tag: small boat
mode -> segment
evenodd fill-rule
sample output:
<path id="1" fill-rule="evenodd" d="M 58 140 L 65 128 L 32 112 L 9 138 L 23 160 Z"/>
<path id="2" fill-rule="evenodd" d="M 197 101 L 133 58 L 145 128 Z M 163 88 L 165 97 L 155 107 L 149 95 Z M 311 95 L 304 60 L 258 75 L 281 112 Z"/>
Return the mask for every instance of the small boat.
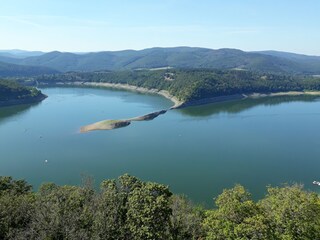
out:
<path id="1" fill-rule="evenodd" d="M 316 185 L 320 186 L 320 182 L 318 181 L 315 181 L 311 182 L 315 185 Z"/>

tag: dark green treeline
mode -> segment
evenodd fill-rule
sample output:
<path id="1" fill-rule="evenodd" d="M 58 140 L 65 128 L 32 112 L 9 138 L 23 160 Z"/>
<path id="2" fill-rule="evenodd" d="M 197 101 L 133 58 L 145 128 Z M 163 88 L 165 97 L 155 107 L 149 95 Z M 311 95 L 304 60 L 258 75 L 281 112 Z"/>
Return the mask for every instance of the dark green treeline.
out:
<path id="1" fill-rule="evenodd" d="M 131 240 L 172 239 L 176 240 L 197 239 L 276 239 L 282 240 L 299 239 L 320 239 L 320 198 L 316 193 L 304 191 L 300 185 L 267 188 L 268 194 L 260 201 L 254 202 L 244 187 L 237 185 L 231 189 L 225 190 L 215 200 L 216 208 L 209 211 L 194 205 L 185 197 L 173 195 L 168 187 L 157 183 L 145 182 L 128 175 L 124 175 L 115 180 L 106 180 L 102 182 L 100 191 L 95 191 L 88 181 L 81 186 L 58 186 L 52 183 L 43 184 L 37 192 L 32 192 L 32 187 L 23 180 L 14 180 L 10 177 L 0 177 L 0 239 L 126 239 Z"/>
<path id="2" fill-rule="evenodd" d="M 267 73 L 260 73 L 247 71 L 229 70 L 195 69 L 168 69 L 166 70 L 144 70 L 128 71 L 106 72 L 73 72 L 61 74 L 42 75 L 34 78 L 33 83 L 36 82 L 42 84 L 71 83 L 76 82 L 80 83 L 87 82 L 99 82 L 127 84 L 151 89 L 167 90 L 181 101 L 190 102 L 208 98 L 238 94 L 249 94 L 254 92 L 263 93 L 291 91 L 316 90 L 320 90 L 320 78 L 309 76 L 283 75 Z M 25 79 L 18 79 L 25 84 Z M 30 85 L 33 81 L 29 81 Z"/>
<path id="3" fill-rule="evenodd" d="M 29 99 L 35 98 L 41 95 L 41 92 L 35 88 L 23 86 L 15 81 L 5 80 L 0 79 L 0 103 L 12 100 L 16 100 Z"/>

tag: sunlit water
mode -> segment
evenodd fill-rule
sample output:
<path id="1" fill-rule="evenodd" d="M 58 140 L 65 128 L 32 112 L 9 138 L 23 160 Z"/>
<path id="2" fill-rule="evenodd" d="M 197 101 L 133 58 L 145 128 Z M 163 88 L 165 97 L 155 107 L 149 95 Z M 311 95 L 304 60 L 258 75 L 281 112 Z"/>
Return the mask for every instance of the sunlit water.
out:
<path id="1" fill-rule="evenodd" d="M 79 88 L 48 88 L 43 90 L 49 97 L 41 103 L 30 106 L 20 106 L 0 108 L 0 175 L 10 175 L 16 178 L 23 178 L 38 188 L 42 182 L 54 182 L 58 184 L 80 184 L 82 175 L 93 176 L 97 186 L 104 179 L 115 178 L 124 173 L 134 175 L 144 180 L 154 181 L 169 185 L 173 192 L 188 195 L 195 203 L 204 203 L 208 206 L 212 206 L 213 198 L 225 188 L 231 188 L 236 182 L 245 185 L 257 200 L 265 194 L 265 186 L 296 182 L 305 184 L 306 188 L 316 191 L 320 188 L 311 184 L 313 180 L 320 180 L 320 101 L 314 98 L 281 98 L 237 101 L 225 103 L 221 103 L 170 111 L 151 121 L 133 122 L 129 127 L 108 131 L 98 131 L 80 134 L 79 130 L 81 126 L 106 119 L 120 119 L 133 117 L 170 107 L 173 103 L 159 96 L 138 94 L 130 92 L 101 89 Z"/>

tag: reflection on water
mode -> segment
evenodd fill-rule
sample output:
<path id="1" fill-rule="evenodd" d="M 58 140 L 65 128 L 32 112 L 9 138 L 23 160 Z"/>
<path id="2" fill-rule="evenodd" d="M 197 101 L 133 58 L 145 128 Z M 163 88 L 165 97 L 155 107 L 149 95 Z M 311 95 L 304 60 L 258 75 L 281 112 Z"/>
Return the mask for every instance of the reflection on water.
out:
<path id="1" fill-rule="evenodd" d="M 37 189 L 42 182 L 54 182 L 58 184 L 80 184 L 81 174 L 93 176 L 97 185 L 103 180 L 117 177 L 125 172 L 145 180 L 167 184 L 173 192 L 185 194 L 198 203 L 212 204 L 212 198 L 221 193 L 223 189 L 231 187 L 236 183 L 243 184 L 257 199 L 265 195 L 265 185 L 279 185 L 285 182 L 298 182 L 315 191 L 320 190 L 311 183 L 319 180 L 320 132 L 320 102 L 314 101 L 312 96 L 253 99 L 207 105 L 171 111 L 152 121 L 136 122 L 128 127 L 112 131 L 97 131 L 86 134 L 77 134 L 81 126 L 104 119 L 122 119 L 168 108 L 173 103 L 159 96 L 137 94 L 129 92 L 99 89 L 69 88 L 47 88 L 42 91 L 50 97 L 38 105 L 17 106 L 8 108 L 0 108 L 0 175 L 24 178 Z M 212 117 L 206 117 L 214 114 L 219 114 Z"/>
<path id="2" fill-rule="evenodd" d="M 3 122 L 8 120 L 13 117 L 17 117 L 18 116 L 26 113 L 32 108 L 42 103 L 37 102 L 39 103 L 27 104 L 23 105 L 19 105 L 4 107 L 0 107 L 0 122 L 3 123 Z"/>
<path id="3" fill-rule="evenodd" d="M 286 96 L 272 97 L 268 97 L 253 99 L 246 99 L 233 101 L 223 102 L 214 103 L 205 105 L 189 107 L 177 110 L 184 115 L 195 117 L 205 117 L 217 114 L 224 113 L 239 113 L 259 105 L 268 106 L 273 106 L 285 103 L 294 102 L 310 102 L 314 101 L 319 98 L 319 96 L 306 95 L 302 96 Z"/>

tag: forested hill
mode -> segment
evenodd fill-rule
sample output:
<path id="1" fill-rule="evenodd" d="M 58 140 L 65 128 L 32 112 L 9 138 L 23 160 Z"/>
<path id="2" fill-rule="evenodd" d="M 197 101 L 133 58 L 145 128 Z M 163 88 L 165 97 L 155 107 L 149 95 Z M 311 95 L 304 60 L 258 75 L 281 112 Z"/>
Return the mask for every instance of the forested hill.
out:
<path id="1" fill-rule="evenodd" d="M 36 89 L 37 88 L 27 87 L 23 86 L 13 81 L 4 80 L 0 80 L 0 106 L 14 105 L 19 104 L 30 103 L 40 101 L 47 97 L 41 93 L 42 92 Z"/>
<path id="2" fill-rule="evenodd" d="M 39 56 L 45 54 L 45 52 L 37 51 L 29 51 L 17 49 L 13 49 L 9 50 L 0 50 L 0 56 L 15 58 L 24 58 L 34 56 Z"/>
<path id="3" fill-rule="evenodd" d="M 44 74 L 49 74 L 58 73 L 58 71 L 48 67 L 36 66 L 27 66 L 15 64 L 10 63 L 0 62 L 0 77 L 7 77 L 26 76 L 32 76 Z"/>
<path id="4" fill-rule="evenodd" d="M 216 50 L 204 48 L 184 47 L 176 47 L 172 48 L 153 48 L 136 51 L 132 50 L 99 52 L 80 54 L 56 51 L 34 56 L 23 58 L 14 58 L 6 56 L 0 56 L 0 61 L 10 63 L 26 65 L 49 67 L 62 72 L 73 71 L 95 71 L 106 70 L 111 71 L 168 67 L 179 68 L 197 68 L 220 69 L 240 69 L 263 72 L 276 73 L 303 74 L 320 74 L 320 58 L 311 58 L 307 61 L 301 58 L 289 58 L 282 54 L 265 54 L 265 52 L 247 52 L 235 49 L 220 49 Z"/>
<path id="5" fill-rule="evenodd" d="M 106 72 L 91 72 L 85 73 L 73 72 L 62 74 L 45 75 L 37 77 L 36 80 L 41 84 L 52 84 L 64 82 L 66 83 L 75 82 L 101 82 L 126 84 L 152 89 L 166 90 L 180 100 L 187 102 L 195 101 L 208 98 L 238 94 L 247 94 L 255 92 L 262 93 L 266 93 L 286 91 L 320 90 L 320 78 L 312 77 L 291 76 L 285 75 L 256 73 L 254 72 L 234 70 L 219 70 L 197 69 L 168 69 L 164 70 L 144 70 L 128 71 Z"/>

